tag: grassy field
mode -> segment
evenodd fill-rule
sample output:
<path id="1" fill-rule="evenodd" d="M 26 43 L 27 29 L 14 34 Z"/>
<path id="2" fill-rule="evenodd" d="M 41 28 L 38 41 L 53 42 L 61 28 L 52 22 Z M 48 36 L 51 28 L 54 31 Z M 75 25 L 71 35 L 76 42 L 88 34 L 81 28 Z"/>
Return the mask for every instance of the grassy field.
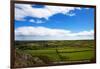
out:
<path id="1" fill-rule="evenodd" d="M 15 63 L 15 67 L 20 67 L 35 66 L 41 65 L 52 64 L 67 63 L 74 63 L 80 61 L 78 62 L 82 61 L 80 62 L 84 61 L 83 62 L 85 61 L 88 62 L 92 62 L 92 59 L 93 61 L 95 57 L 94 53 L 95 55 L 94 51 L 95 47 L 94 42 L 93 40 L 75 40 L 71 41 L 71 40 L 58 41 L 54 40 L 56 41 L 16 41 L 15 44 L 16 52 Z"/>

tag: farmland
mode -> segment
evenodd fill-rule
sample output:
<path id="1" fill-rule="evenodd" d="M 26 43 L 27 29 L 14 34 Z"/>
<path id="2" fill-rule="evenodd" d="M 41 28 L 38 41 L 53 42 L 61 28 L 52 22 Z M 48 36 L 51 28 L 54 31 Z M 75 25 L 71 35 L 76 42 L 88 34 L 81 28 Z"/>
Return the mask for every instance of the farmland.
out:
<path id="1" fill-rule="evenodd" d="M 94 50 L 95 48 L 94 40 L 49 40 L 47 41 L 15 41 L 15 53 L 16 51 L 15 57 L 16 55 L 15 60 L 15 67 L 24 67 L 33 66 L 46 65 L 53 64 L 68 63 L 72 63 L 81 62 L 79 61 L 84 62 L 84 61 L 87 62 L 92 62 L 94 60 L 95 56 Z"/>

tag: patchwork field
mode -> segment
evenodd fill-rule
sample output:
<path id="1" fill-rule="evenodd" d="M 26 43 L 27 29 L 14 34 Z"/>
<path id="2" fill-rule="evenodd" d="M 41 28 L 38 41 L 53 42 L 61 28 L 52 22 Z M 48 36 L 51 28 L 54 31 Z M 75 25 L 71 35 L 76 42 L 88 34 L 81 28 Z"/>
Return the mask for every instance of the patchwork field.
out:
<path id="1" fill-rule="evenodd" d="M 35 66 L 44 65 L 53 64 L 68 63 L 86 62 L 91 62 L 93 61 L 95 57 L 95 53 L 94 52 L 95 48 L 94 41 L 92 40 L 66 40 L 60 41 L 54 40 L 56 41 L 52 40 L 54 41 L 15 41 L 15 53 L 16 51 L 15 57 L 16 55 L 15 60 L 15 67 L 20 67 Z"/>

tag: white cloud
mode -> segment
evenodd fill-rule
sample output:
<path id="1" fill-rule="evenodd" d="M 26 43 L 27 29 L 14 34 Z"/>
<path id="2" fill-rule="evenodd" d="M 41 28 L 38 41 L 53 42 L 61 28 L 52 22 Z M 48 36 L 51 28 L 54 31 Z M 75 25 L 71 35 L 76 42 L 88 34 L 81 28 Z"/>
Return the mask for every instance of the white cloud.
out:
<path id="1" fill-rule="evenodd" d="M 37 24 L 44 23 L 42 20 L 37 20 L 36 22 Z"/>
<path id="2" fill-rule="evenodd" d="M 70 14 L 68 15 L 70 16 L 74 16 L 73 13 L 68 13 L 71 11 L 76 10 L 74 9 L 81 10 L 81 8 L 79 7 L 66 7 L 62 6 L 64 7 L 58 6 L 47 6 L 47 5 L 43 8 L 33 8 L 32 5 L 26 4 L 15 4 L 15 20 L 24 20 L 26 16 L 34 17 L 39 18 L 43 18 L 47 19 L 52 16 L 59 13 L 66 15 Z M 74 12 L 74 14 L 75 14 L 75 13 Z"/>
<path id="3" fill-rule="evenodd" d="M 77 14 L 73 13 L 71 14 L 67 14 L 70 16 L 75 16 Z"/>
<path id="4" fill-rule="evenodd" d="M 30 19 L 29 22 L 33 22 L 32 23 L 36 21 L 34 19 Z"/>
<path id="5" fill-rule="evenodd" d="M 84 31 L 73 33 L 72 31 L 63 29 L 55 29 L 43 27 L 35 27 L 29 26 L 27 27 L 20 27 L 16 29 L 15 30 L 15 39 L 18 40 L 75 40 L 90 39 L 94 39 L 94 31 L 92 30 L 88 31 Z"/>
<path id="6" fill-rule="evenodd" d="M 38 20 L 30 19 L 29 22 L 36 23 L 37 24 L 44 23 L 44 21 L 40 20 Z"/>
<path id="7" fill-rule="evenodd" d="M 15 31 L 16 35 L 26 35 L 30 36 L 28 35 L 39 36 L 55 36 L 55 35 L 59 36 L 60 34 L 60 36 L 63 35 L 64 35 L 70 32 L 70 31 L 65 30 L 61 29 L 52 29 L 44 27 L 33 27 L 29 26 L 31 27 L 21 27 L 16 29 Z"/>

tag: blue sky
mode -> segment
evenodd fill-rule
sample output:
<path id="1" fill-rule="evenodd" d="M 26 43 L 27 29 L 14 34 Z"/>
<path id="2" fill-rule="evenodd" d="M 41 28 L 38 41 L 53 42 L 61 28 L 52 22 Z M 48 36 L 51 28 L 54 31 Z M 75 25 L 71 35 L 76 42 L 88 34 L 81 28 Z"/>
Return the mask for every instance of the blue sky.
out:
<path id="1" fill-rule="evenodd" d="M 55 39 L 60 40 L 72 40 L 89 39 L 94 39 L 94 8 L 84 7 L 86 8 L 82 7 L 73 7 L 55 6 L 39 5 L 34 5 L 20 4 L 16 4 L 15 7 L 15 23 L 14 21 L 15 27 L 15 39 L 18 40 L 57 40 Z M 51 33 L 55 33 L 56 34 L 51 34 Z M 37 29 L 37 33 L 36 31 Z M 73 39 L 74 38 L 76 39 Z"/>

